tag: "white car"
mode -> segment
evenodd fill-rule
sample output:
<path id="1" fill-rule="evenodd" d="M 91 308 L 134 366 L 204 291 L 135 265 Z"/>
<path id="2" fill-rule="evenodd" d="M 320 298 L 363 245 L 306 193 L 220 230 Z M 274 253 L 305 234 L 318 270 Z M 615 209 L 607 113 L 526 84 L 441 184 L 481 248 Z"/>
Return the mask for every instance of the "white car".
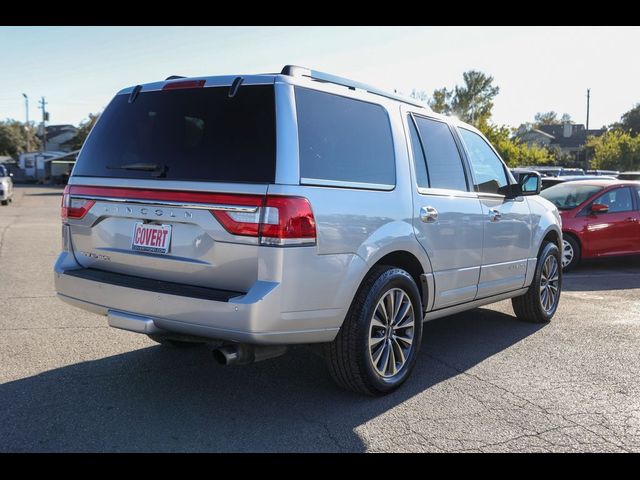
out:
<path id="1" fill-rule="evenodd" d="M 10 174 L 4 165 L 0 165 L 0 203 L 3 205 L 8 205 L 8 203 L 12 201 L 13 193 L 13 187 L 12 174 Z"/>

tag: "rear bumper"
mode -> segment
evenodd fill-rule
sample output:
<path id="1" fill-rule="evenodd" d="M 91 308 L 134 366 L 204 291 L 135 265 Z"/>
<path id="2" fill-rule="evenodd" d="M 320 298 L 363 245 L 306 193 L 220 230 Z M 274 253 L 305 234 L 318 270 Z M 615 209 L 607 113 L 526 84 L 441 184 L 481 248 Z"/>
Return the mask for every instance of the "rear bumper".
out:
<path id="1" fill-rule="evenodd" d="M 54 267 L 55 286 L 58 295 L 63 301 L 92 312 L 109 317 L 109 324 L 115 327 L 140 333 L 161 333 L 165 331 L 222 340 L 258 344 L 292 344 L 329 342 L 335 338 L 346 312 L 340 308 L 287 312 L 282 310 L 284 286 L 279 282 L 257 281 L 248 292 L 224 301 L 180 296 L 162 292 L 145 290 L 83 278 L 68 273 L 79 267 L 69 252 L 62 252 Z"/>

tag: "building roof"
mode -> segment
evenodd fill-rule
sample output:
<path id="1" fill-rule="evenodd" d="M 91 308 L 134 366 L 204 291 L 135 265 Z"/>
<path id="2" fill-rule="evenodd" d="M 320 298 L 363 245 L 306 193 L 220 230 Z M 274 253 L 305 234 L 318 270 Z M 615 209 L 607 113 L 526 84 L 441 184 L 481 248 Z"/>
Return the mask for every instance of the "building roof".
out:
<path id="1" fill-rule="evenodd" d="M 550 144 L 565 148 L 578 148 L 584 146 L 589 136 L 601 136 L 605 131 L 604 129 L 591 129 L 587 130 L 583 124 L 571 124 L 572 130 L 570 137 L 564 137 L 564 124 L 558 125 L 540 125 L 537 130 L 541 131 L 546 134 L 554 137 Z"/>

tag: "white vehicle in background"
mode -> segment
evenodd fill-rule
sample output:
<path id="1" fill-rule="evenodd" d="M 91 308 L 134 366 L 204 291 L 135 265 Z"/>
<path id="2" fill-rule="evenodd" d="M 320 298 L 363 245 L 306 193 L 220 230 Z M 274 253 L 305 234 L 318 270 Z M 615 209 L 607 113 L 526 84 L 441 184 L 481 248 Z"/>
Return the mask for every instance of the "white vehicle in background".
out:
<path id="1" fill-rule="evenodd" d="M 8 203 L 12 201 L 13 193 L 13 187 L 12 174 L 10 174 L 4 165 L 0 165 L 0 203 L 3 205 L 8 205 Z"/>

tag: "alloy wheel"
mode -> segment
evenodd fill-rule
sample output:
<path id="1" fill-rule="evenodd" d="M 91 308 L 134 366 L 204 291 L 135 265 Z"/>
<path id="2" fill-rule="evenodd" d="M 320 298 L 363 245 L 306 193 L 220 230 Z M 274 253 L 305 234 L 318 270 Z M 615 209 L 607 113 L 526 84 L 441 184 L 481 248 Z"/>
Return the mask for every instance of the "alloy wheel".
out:
<path id="1" fill-rule="evenodd" d="M 558 261 L 554 255 L 550 255 L 546 257 L 543 266 L 540 281 L 540 299 L 542 307 L 545 311 L 548 314 L 552 312 L 556 306 L 557 300 L 559 296 L 559 274 Z"/>
<path id="2" fill-rule="evenodd" d="M 403 289 L 394 288 L 387 291 L 378 302 L 370 321 L 369 338 L 369 357 L 377 373 L 385 378 L 393 377 L 399 373 L 405 365 L 412 349 L 415 326 L 415 317 L 412 303 L 408 295 Z"/>

